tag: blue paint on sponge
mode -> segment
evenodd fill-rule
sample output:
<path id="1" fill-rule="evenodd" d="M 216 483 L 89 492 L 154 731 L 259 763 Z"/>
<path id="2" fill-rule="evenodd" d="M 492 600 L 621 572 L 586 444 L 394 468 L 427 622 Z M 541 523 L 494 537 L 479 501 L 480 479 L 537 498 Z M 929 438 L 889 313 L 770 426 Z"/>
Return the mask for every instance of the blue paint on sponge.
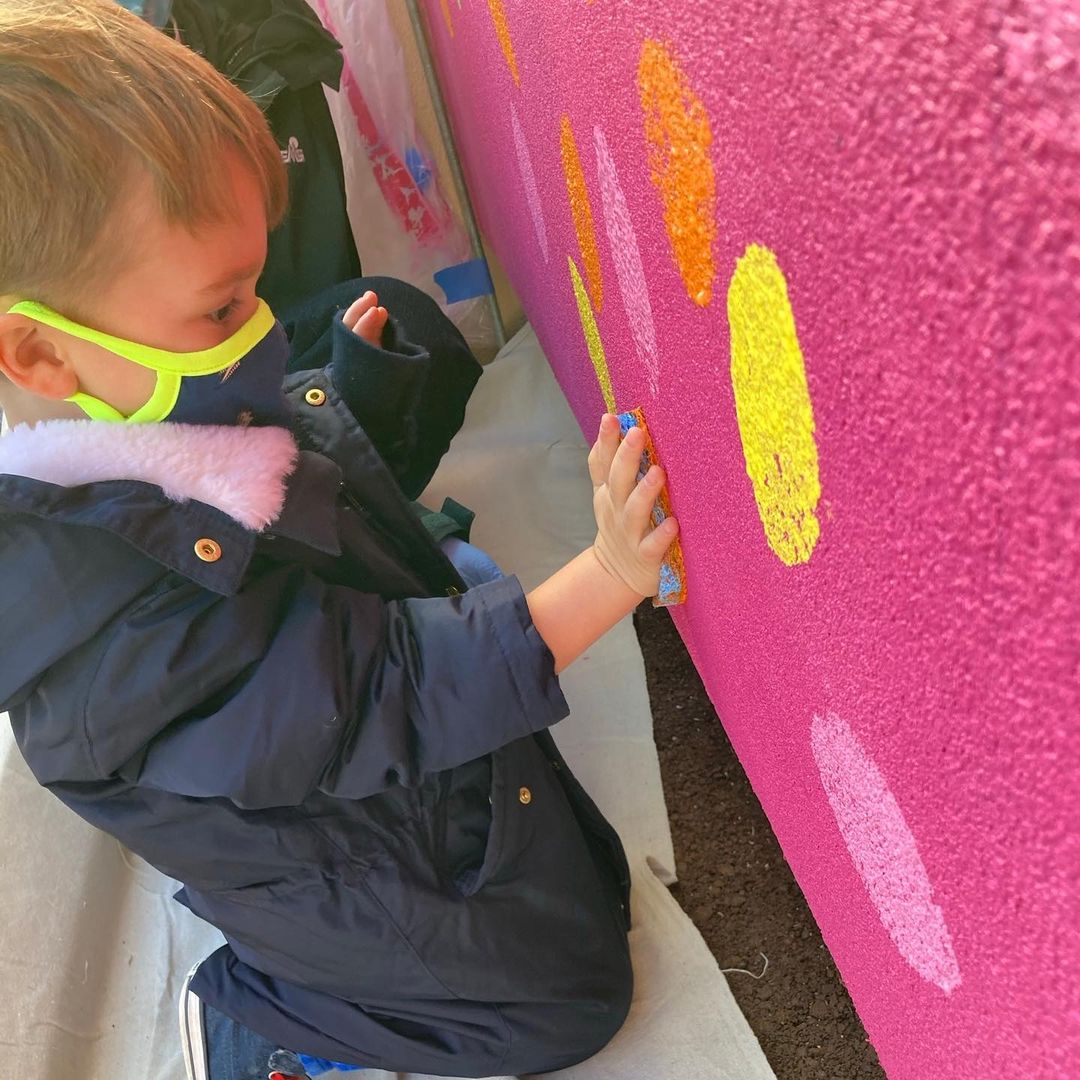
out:
<path id="1" fill-rule="evenodd" d="M 659 593 L 653 600 L 653 606 L 671 606 L 684 603 L 687 596 L 685 566 L 680 542 L 678 536 L 668 550 L 665 562 L 661 565 Z M 645 435 L 645 444 L 639 465 L 638 479 L 644 476 L 654 464 L 659 465 L 659 459 L 642 411 L 638 408 L 618 414 L 621 434 L 623 439 L 632 427 L 640 427 Z M 672 512 L 670 500 L 666 485 L 653 507 L 652 518 L 654 527 L 662 523 Z"/>

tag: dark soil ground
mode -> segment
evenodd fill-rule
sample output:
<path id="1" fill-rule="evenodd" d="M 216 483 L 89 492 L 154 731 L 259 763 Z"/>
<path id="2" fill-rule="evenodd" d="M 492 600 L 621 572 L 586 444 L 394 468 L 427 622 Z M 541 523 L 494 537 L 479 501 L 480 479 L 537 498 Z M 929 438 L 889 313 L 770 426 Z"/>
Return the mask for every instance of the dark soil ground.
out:
<path id="1" fill-rule="evenodd" d="M 670 890 L 706 940 L 721 968 L 743 968 L 758 976 L 769 959 L 764 978 L 736 973 L 727 976 L 736 999 L 779 1080 L 877 1080 L 885 1077 L 801 892 L 683 644 L 667 612 L 644 603 L 634 619 L 643 652 L 664 790 L 670 817 L 679 882 Z"/>

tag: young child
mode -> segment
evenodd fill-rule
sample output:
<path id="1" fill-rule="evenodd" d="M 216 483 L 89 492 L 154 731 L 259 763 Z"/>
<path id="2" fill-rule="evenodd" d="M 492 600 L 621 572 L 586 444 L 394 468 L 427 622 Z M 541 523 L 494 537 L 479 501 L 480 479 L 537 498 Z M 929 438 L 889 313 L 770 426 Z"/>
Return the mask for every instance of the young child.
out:
<path id="1" fill-rule="evenodd" d="M 631 1001 L 629 873 L 619 838 L 569 771 L 546 729 L 568 713 L 555 676 L 658 586 L 659 569 L 676 527 L 649 528 L 660 470 L 637 482 L 640 431 L 619 442 L 617 418 L 605 415 L 589 459 L 598 529 L 595 543 L 528 595 L 467 542 L 449 516 L 431 531 L 413 506 L 455 433 L 480 368 L 432 300 L 388 278 L 346 283 L 278 323 L 255 294 L 269 230 L 284 213 L 281 157 L 258 109 L 195 54 L 106 0 L 0 0 L 0 402 L 12 430 L 0 442 L 0 701 L 35 777 L 77 813 L 183 884 L 176 899 L 221 930 L 227 942 L 190 975 L 181 1008 L 189 1076 L 233 1080 L 318 1071 L 317 1059 L 403 1071 L 474 1077 L 561 1069 L 596 1053 L 622 1025 Z"/>

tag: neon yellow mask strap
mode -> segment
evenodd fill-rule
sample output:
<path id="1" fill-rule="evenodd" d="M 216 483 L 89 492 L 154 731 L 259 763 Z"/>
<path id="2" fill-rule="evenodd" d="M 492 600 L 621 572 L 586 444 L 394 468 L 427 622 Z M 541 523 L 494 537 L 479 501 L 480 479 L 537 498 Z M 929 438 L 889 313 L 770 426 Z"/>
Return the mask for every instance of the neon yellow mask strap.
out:
<path id="1" fill-rule="evenodd" d="M 21 314 L 43 324 L 99 346 L 137 364 L 160 372 L 194 376 L 211 374 L 224 370 L 250 352 L 274 326 L 274 318 L 268 306 L 260 298 L 256 312 L 249 320 L 225 341 L 209 349 L 189 352 L 174 352 L 140 344 L 86 327 L 61 315 L 45 305 L 34 301 L 20 301 L 8 309 L 9 313 Z"/>
<path id="2" fill-rule="evenodd" d="M 155 388 L 149 400 L 128 418 L 104 400 L 79 392 L 66 399 L 79 406 L 90 419 L 114 422 L 151 423 L 165 419 L 172 410 L 179 395 L 182 377 L 213 374 L 227 369 L 250 352 L 273 328 L 275 320 L 268 306 L 260 298 L 255 314 L 230 337 L 218 345 L 206 350 L 178 353 L 147 346 L 92 329 L 67 318 L 45 305 L 35 301 L 20 301 L 8 309 L 9 313 L 21 314 L 43 324 L 99 346 L 130 361 L 158 372 Z"/>

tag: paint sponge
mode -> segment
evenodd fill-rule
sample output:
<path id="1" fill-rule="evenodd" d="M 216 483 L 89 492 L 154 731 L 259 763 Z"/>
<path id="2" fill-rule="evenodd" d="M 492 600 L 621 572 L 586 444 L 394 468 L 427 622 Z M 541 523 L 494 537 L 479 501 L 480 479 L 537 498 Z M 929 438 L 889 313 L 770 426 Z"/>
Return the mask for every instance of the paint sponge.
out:
<path id="1" fill-rule="evenodd" d="M 680 541 L 677 536 L 667 551 L 665 562 L 661 565 L 659 594 L 653 598 L 653 606 L 671 606 L 685 602 L 687 594 L 686 583 L 686 573 Z M 652 466 L 660 464 L 657 453 L 641 409 L 638 408 L 618 414 L 622 438 L 635 426 L 641 429 L 645 437 L 645 444 L 639 465 L 638 476 L 639 481 Z M 652 516 L 654 527 L 662 523 L 672 512 L 666 485 L 653 507 Z"/>

